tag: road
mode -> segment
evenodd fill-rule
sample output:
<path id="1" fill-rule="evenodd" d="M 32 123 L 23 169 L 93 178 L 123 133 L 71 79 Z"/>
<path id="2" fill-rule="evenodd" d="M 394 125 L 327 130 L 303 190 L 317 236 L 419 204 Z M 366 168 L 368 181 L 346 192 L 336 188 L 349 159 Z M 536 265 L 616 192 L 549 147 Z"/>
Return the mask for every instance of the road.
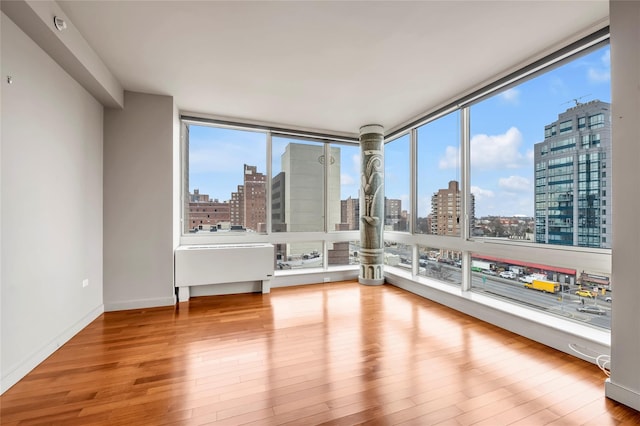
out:
<path id="1" fill-rule="evenodd" d="M 517 280 L 505 279 L 495 276 L 472 271 L 472 289 L 477 292 L 495 296 L 506 299 L 518 304 L 527 306 L 598 327 L 607 329 L 611 329 L 611 304 L 605 301 L 603 295 L 595 298 L 583 298 L 575 294 L 576 288 L 566 290 L 562 293 L 552 294 L 525 288 L 523 284 Z M 426 268 L 419 267 L 419 275 L 430 277 L 457 285 L 461 284 L 461 268 L 428 260 Z M 605 311 L 605 315 L 592 314 L 578 311 L 577 308 L 582 305 L 582 298 L 585 305 L 596 305 Z M 405 262 L 408 256 L 402 250 L 398 250 L 398 253 Z M 402 263 L 398 266 L 410 268 L 410 264 Z M 387 248 L 388 253 L 396 250 Z"/>

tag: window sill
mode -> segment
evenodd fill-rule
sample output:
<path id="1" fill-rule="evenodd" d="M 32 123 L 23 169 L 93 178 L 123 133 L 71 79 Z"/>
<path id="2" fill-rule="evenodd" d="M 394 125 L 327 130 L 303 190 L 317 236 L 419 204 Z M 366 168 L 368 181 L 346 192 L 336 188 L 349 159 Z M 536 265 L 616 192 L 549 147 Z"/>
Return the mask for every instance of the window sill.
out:
<path id="1" fill-rule="evenodd" d="M 385 272 L 385 280 L 390 284 L 395 285 L 408 291 L 513 332 L 591 362 L 593 361 L 576 353 L 571 346 L 584 348 L 587 354 L 603 354 L 610 355 L 611 335 L 610 331 L 585 325 L 522 306 L 470 291 L 464 291 L 458 286 L 447 284 L 425 277 L 412 277 L 410 272 L 395 268 L 387 268 Z"/>

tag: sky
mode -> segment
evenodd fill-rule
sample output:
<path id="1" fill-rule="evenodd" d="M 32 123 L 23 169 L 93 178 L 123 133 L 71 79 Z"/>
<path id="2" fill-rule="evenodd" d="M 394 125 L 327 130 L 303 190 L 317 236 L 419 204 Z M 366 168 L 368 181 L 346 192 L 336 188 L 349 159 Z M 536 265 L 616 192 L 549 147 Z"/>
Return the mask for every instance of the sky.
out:
<path id="1" fill-rule="evenodd" d="M 471 192 L 475 195 L 477 217 L 492 215 L 505 216 L 534 216 L 534 144 L 544 140 L 544 127 L 558 119 L 558 115 L 576 104 L 596 100 L 611 102 L 609 46 L 605 46 L 553 70 L 470 106 L 471 163 L 470 178 Z M 441 188 L 446 188 L 450 180 L 460 180 L 459 142 L 460 136 L 460 112 L 455 112 L 418 128 L 418 217 L 424 217 L 429 213 L 431 196 Z M 404 137 L 385 145 L 385 163 L 386 171 L 385 190 L 387 197 L 403 199 L 403 206 L 409 199 L 409 164 L 405 159 L 409 150 L 408 138 Z"/>
<path id="2" fill-rule="evenodd" d="M 609 46 L 605 46 L 555 69 L 470 106 L 471 130 L 471 192 L 475 195 L 477 217 L 490 215 L 509 216 L 534 216 L 533 146 L 544 139 L 544 126 L 557 120 L 558 115 L 579 102 L 595 100 L 611 102 Z M 259 173 L 266 173 L 266 133 L 242 131 L 191 125 L 189 139 L 189 190 L 197 189 L 221 201 L 227 200 L 243 180 L 243 164 L 256 165 Z M 418 128 L 418 217 L 424 217 L 429 213 L 431 196 L 441 188 L 446 188 L 451 180 L 460 180 L 459 142 L 460 136 L 460 113 L 457 111 Z M 385 193 L 388 198 L 400 198 L 403 202 L 403 209 L 409 209 L 409 135 L 385 144 Z M 358 197 L 359 185 L 360 152 L 358 146 L 338 145 L 341 149 L 341 199 Z M 280 170 L 280 157 L 287 143 L 301 141 L 273 137 L 272 171 L 275 176 Z"/>

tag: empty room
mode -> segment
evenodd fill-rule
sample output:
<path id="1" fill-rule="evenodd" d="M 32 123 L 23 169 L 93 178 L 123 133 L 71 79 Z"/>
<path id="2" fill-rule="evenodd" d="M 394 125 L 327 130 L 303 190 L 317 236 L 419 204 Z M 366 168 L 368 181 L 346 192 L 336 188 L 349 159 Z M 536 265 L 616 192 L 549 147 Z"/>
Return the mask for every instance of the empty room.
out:
<path id="1" fill-rule="evenodd" d="M 640 287 L 636 282 L 640 248 L 638 162 L 640 151 L 640 3 L 610 0 L 542 1 L 70 1 L 1 0 L 1 151 L 0 424 L 154 425 L 399 424 L 436 425 L 640 424 Z"/>

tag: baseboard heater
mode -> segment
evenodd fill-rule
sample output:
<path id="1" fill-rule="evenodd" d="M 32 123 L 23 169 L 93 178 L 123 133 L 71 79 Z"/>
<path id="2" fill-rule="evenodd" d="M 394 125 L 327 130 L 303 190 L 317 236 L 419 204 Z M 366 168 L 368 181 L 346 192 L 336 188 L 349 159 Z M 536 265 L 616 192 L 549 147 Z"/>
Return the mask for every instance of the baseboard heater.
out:
<path id="1" fill-rule="evenodd" d="M 178 301 L 185 301 L 189 299 L 189 287 L 194 286 L 228 283 L 238 283 L 250 281 L 262 281 L 262 293 L 270 293 L 270 281 L 274 273 L 274 245 L 266 243 L 248 243 L 246 244 L 228 244 L 180 246 L 174 251 L 175 261 L 175 286 L 178 290 Z"/>

